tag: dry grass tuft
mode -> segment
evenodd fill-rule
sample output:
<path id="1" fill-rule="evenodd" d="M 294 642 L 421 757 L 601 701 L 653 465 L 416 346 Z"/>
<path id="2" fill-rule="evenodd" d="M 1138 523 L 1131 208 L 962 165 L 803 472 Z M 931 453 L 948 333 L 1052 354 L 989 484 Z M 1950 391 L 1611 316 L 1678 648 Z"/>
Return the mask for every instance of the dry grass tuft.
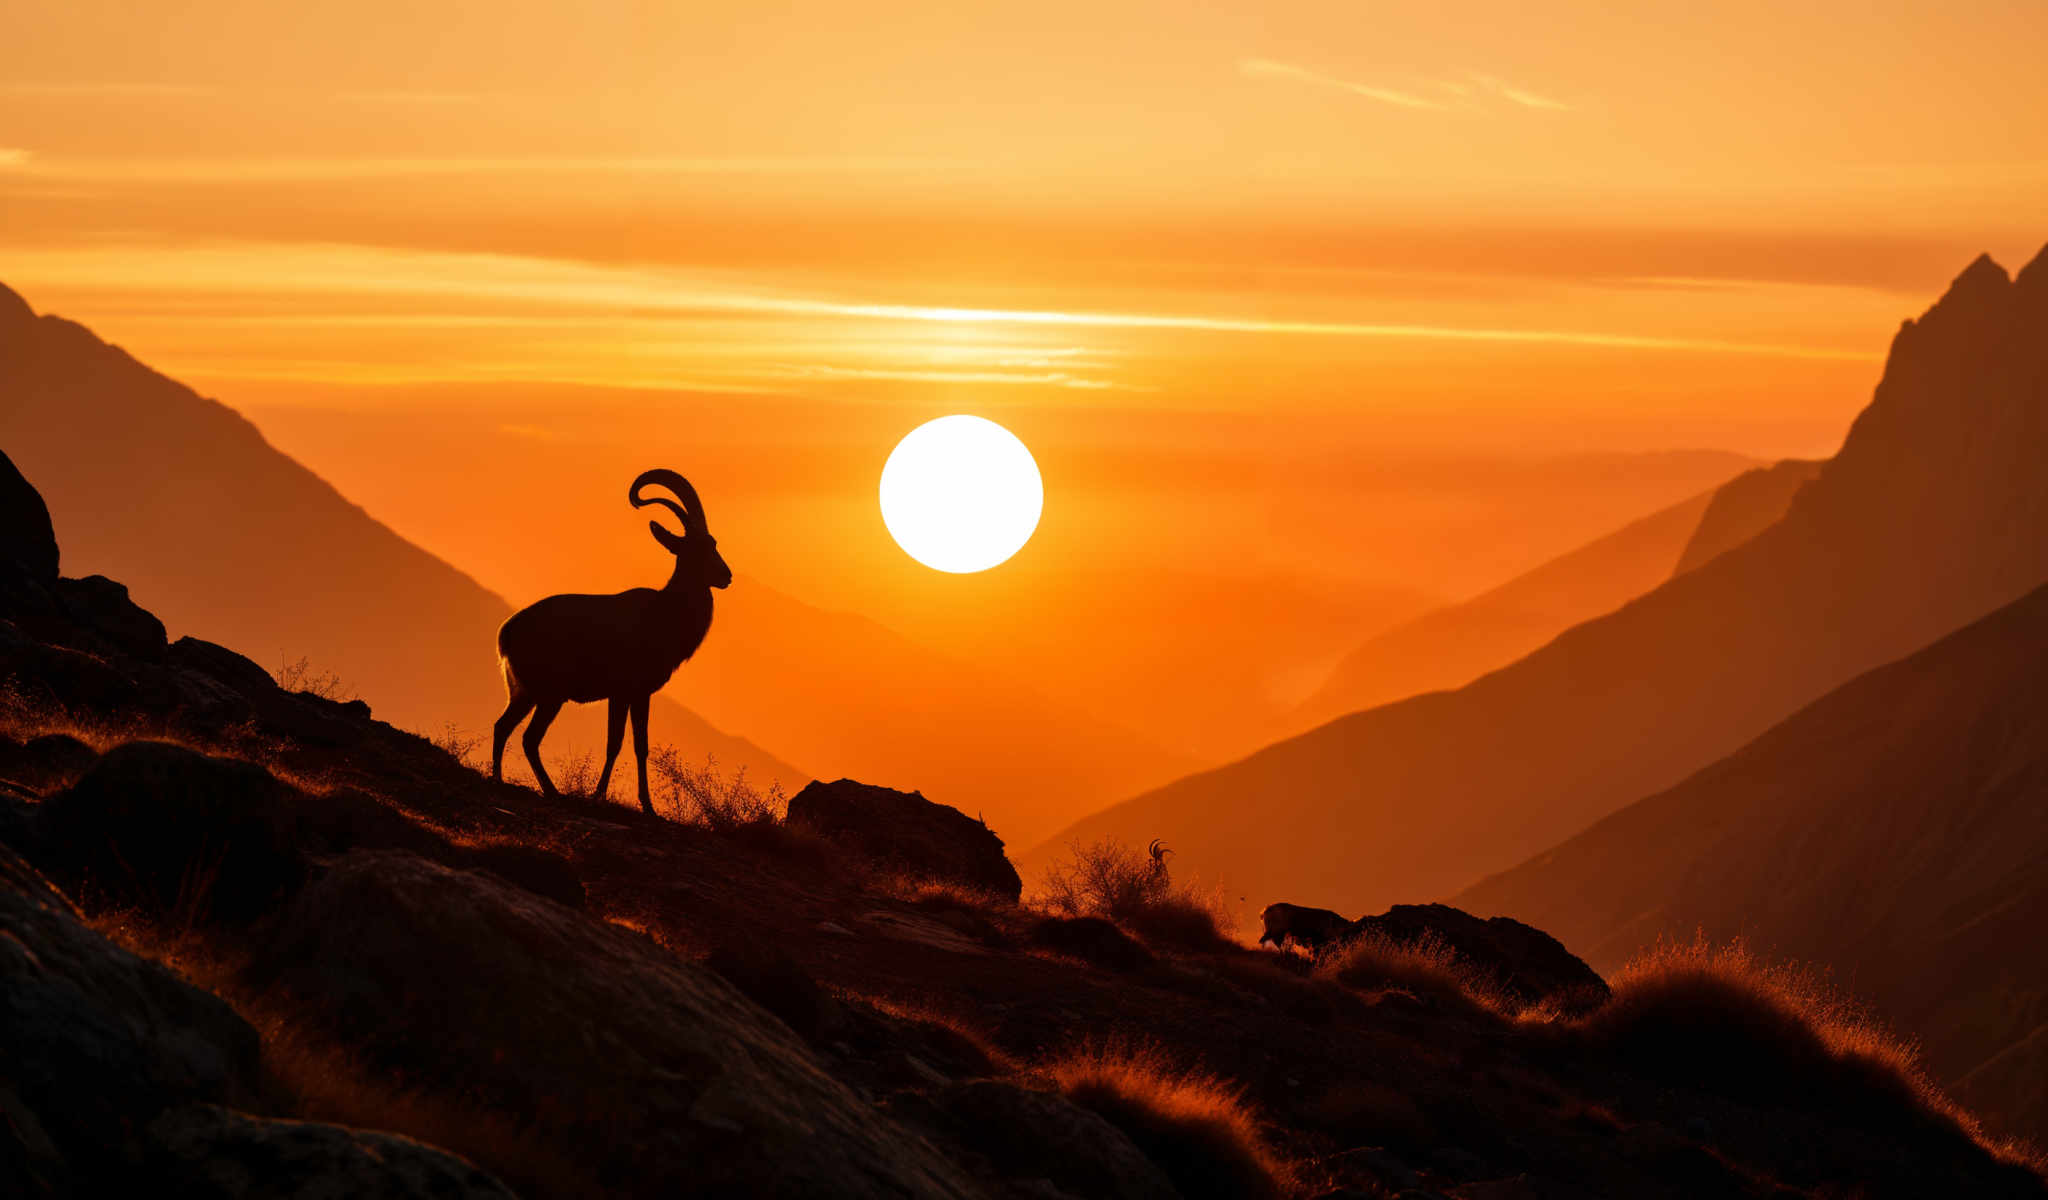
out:
<path id="1" fill-rule="evenodd" d="M 1463 961 L 1448 944 L 1433 935 L 1410 942 L 1399 942 L 1380 934 L 1366 933 L 1329 952 L 1315 967 L 1316 975 L 1365 992 L 1406 992 L 1414 997 L 1506 1014 L 1512 1013 L 1516 1006 L 1502 994 L 1491 978 Z"/>
<path id="2" fill-rule="evenodd" d="M 1573 1021 L 1551 1023 L 1624 1060 L 1635 1072 L 1752 1101 L 1827 1113 L 1888 1135 L 1938 1141 L 1971 1141 L 2008 1163 L 2039 1170 L 2041 1158 L 2027 1147 L 1990 1138 L 1976 1119 L 1948 1097 L 1926 1072 L 1915 1046 L 1896 1037 L 1864 1007 L 1848 999 L 1808 967 L 1758 958 L 1740 941 L 1716 946 L 1698 938 L 1690 944 L 1664 943 L 1632 960 L 1610 979 L 1613 994 L 1605 1005 Z"/>
<path id="3" fill-rule="evenodd" d="M 1176 1067 L 1155 1049 L 1133 1051 L 1088 1049 L 1042 1068 L 1061 1094 L 1116 1126 L 1156 1163 L 1181 1192 L 1190 1199 L 1279 1197 L 1292 1187 L 1292 1173 L 1270 1149 L 1251 1110 L 1244 1103 L 1242 1089 L 1201 1073 Z"/>
<path id="4" fill-rule="evenodd" d="M 1108 839 L 1089 844 L 1071 843 L 1067 858 L 1048 867 L 1033 906 L 1062 917 L 1096 917 L 1111 920 L 1150 945 L 1208 953 L 1238 945 L 1227 932 L 1235 923 L 1220 890 L 1174 880 L 1164 858 L 1148 856 L 1123 843 Z"/>

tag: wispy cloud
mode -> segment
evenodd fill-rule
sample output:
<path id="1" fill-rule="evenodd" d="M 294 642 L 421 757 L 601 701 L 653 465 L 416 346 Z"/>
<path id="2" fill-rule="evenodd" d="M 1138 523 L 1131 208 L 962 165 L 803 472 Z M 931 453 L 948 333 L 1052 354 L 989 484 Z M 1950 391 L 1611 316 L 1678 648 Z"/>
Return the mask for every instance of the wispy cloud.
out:
<path id="1" fill-rule="evenodd" d="M 535 158 L 297 158 L 213 159 L 37 160 L 31 168 L 43 177 L 100 182 L 221 182 L 304 181 L 503 174 L 667 174 L 686 175 L 887 173 L 966 169 L 983 164 L 957 159 L 835 156 L 808 157 Z"/>
<path id="2" fill-rule="evenodd" d="M 1570 105 L 1513 85 L 1493 76 L 1473 73 L 1470 77 L 1473 82 L 1486 91 L 1510 102 L 1528 108 L 1558 111 L 1570 111 Z"/>
<path id="3" fill-rule="evenodd" d="M 1393 106 L 1412 109 L 1443 109 L 1445 105 L 1410 92 L 1351 81 L 1324 74 L 1299 65 L 1265 59 L 1254 58 L 1240 61 L 1238 65 L 1239 73 L 1247 78 L 1284 79 L 1342 91 Z"/>
<path id="4" fill-rule="evenodd" d="M 215 94 L 218 88 L 201 85 L 112 81 L 74 81 L 70 82 L 0 82 L 0 95 L 63 97 L 126 97 L 153 98 Z"/>
<path id="5" fill-rule="evenodd" d="M 494 97 L 486 93 L 415 90 L 367 90 L 334 93 L 333 100 L 349 103 L 401 106 L 466 106 L 479 104 Z"/>
<path id="6" fill-rule="evenodd" d="M 1241 60 L 1238 65 L 1239 74 L 1248 78 L 1287 80 L 1341 91 L 1396 107 L 1420 110 L 1440 110 L 1480 108 L 1483 100 L 1496 99 L 1524 108 L 1568 112 L 1569 105 L 1487 74 L 1467 73 L 1463 78 L 1431 80 L 1426 85 L 1450 99 L 1440 100 L 1409 90 L 1347 80 L 1292 63 L 1259 58 Z"/>
<path id="7" fill-rule="evenodd" d="M 0 147 L 0 169 L 19 167 L 27 165 L 31 157 L 30 151 L 20 148 Z"/>
<path id="8" fill-rule="evenodd" d="M 411 297 L 498 307 L 537 306 L 567 315 L 597 309 L 673 315 L 775 315 L 909 324 L 977 325 L 989 329 L 1149 330 L 1340 339 L 1389 339 L 1601 347 L 1625 350 L 1718 353 L 1811 359 L 1868 360 L 1865 351 L 1786 344 L 1584 330 L 1287 319 L 1208 313 L 1076 311 L 939 307 L 755 288 L 691 272 L 615 267 L 503 255 L 397 251 L 345 245 L 221 246 L 155 250 L 133 246 L 9 251 L 10 270 L 17 281 L 79 288 L 111 288 L 127 293 L 236 290 L 259 294 L 341 297 Z"/>

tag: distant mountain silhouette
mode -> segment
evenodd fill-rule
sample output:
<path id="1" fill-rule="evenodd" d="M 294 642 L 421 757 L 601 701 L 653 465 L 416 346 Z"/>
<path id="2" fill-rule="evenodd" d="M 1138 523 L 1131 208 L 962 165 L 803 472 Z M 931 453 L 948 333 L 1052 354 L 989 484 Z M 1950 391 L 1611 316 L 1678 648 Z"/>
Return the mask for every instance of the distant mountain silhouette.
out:
<path id="1" fill-rule="evenodd" d="M 1824 464 L 1820 461 L 1787 459 L 1773 465 L 1744 473 L 1715 491 L 1712 500 L 1679 559 L 1673 574 L 1683 574 L 1754 538 L 1782 518 L 1799 489 L 1818 476 Z"/>
<path id="2" fill-rule="evenodd" d="M 2048 253 L 2013 279 L 1987 257 L 1975 261 L 1925 315 L 1901 327 L 1876 394 L 1836 454 L 1773 527 L 1608 615 L 1575 627 L 1538 651 L 1455 692 L 1430 694 L 1346 717 L 1233 764 L 1142 795 L 1083 822 L 1026 857 L 1027 868 L 1039 866 L 1069 837 L 1169 838 L 1185 868 L 1223 877 L 1237 893 L 1356 910 L 1451 892 L 1557 842 L 1634 799 L 1671 785 L 1862 670 L 1908 653 L 2048 581 L 2048 401 Z"/>
<path id="3" fill-rule="evenodd" d="M 1455 902 L 1471 911 L 1537 922 L 1605 968 L 1661 937 L 1747 938 L 1759 949 L 1828 965 L 1904 1030 L 1922 1037 L 1932 1064 L 1985 1114 L 2048 1143 L 2048 1096 L 2040 1087 L 2041 1048 L 2048 1043 L 2048 958 L 2041 941 L 2048 919 L 2048 588 L 2044 588 L 1901 661 L 1861 675 L 1678 786 L 1616 812 L 1566 842 L 1461 894 Z"/>
<path id="4" fill-rule="evenodd" d="M 267 665 L 303 656 L 376 700 L 379 717 L 433 735 L 449 722 L 482 735 L 505 702 L 492 639 L 511 607 L 451 566 L 404 540 L 263 439 L 254 426 L 229 409 L 150 369 L 78 324 L 49 315 L 38 317 L 18 295 L 0 285 L 0 445 L 41 488 L 62 535 L 67 568 L 119 577 L 174 629 L 224 643 Z M 795 787 L 809 776 L 749 742 L 723 733 L 678 705 L 659 700 L 654 724 L 659 741 Z M 549 745 L 602 749 L 602 709 L 578 707 Z M 646 582 L 657 586 L 670 568 L 666 556 L 649 544 Z M 619 520 L 633 519 L 622 501 Z"/>
<path id="5" fill-rule="evenodd" d="M 1422 693 L 1458 687 L 1531 652 L 1573 625 L 1611 611 L 1710 556 L 1688 562 L 1706 535 L 1725 548 L 1762 531 L 1782 516 L 1798 483 L 1817 469 L 1817 464 L 1790 461 L 1748 471 L 1726 483 L 1646 516 L 1472 599 L 1440 608 L 1368 640 L 1343 660 L 1320 689 L 1290 715 L 1279 736 L 1295 734 L 1342 716 Z"/>

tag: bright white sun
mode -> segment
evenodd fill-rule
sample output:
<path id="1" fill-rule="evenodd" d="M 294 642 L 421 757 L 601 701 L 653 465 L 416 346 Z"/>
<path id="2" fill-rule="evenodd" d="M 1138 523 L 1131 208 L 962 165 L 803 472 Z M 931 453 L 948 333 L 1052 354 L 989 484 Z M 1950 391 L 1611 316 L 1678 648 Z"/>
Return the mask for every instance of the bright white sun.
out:
<path id="1" fill-rule="evenodd" d="M 1043 505 L 1043 483 L 1033 456 L 1019 439 L 995 422 L 971 415 L 950 415 L 927 422 L 905 436 L 888 458 L 881 475 L 879 497 L 884 524 L 900 547 L 918 562 L 941 571 L 964 574 L 987 570 L 1007 560 L 1028 542 L 1039 521 Z"/>

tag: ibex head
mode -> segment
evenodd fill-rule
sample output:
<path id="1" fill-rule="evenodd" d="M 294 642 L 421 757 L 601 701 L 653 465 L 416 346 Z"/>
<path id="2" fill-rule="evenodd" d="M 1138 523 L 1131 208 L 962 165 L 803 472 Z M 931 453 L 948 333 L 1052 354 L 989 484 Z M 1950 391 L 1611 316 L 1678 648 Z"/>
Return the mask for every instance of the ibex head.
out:
<path id="1" fill-rule="evenodd" d="M 1154 871 L 1163 873 L 1166 869 L 1166 858 L 1173 852 L 1159 839 L 1154 839 L 1148 846 L 1148 853 Z"/>
<path id="2" fill-rule="evenodd" d="M 650 530 L 657 541 L 677 558 L 679 566 L 684 567 L 705 586 L 722 589 L 730 585 L 733 578 L 731 570 L 717 550 L 716 541 L 709 533 L 701 501 L 691 484 L 678 473 L 665 469 L 651 469 L 638 476 L 629 488 L 629 500 L 636 507 L 659 505 L 668 509 L 680 520 L 683 534 L 670 533 L 657 521 L 649 521 Z M 642 488 L 651 485 L 666 487 L 681 503 L 657 496 L 641 496 Z"/>

